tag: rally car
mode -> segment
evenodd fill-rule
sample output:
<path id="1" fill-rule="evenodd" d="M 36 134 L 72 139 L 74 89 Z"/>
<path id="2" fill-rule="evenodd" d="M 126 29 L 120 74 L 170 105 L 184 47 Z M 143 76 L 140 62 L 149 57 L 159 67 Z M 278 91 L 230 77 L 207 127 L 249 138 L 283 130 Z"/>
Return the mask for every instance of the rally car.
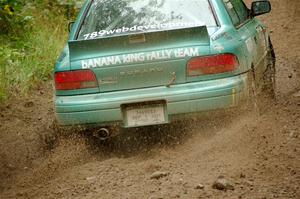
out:
<path id="1" fill-rule="evenodd" d="M 105 127 L 117 124 L 126 128 L 163 124 L 168 123 L 179 115 L 225 108 L 236 106 L 248 98 L 257 96 L 250 93 L 257 93 L 267 87 L 272 90 L 274 86 L 275 62 L 275 56 L 267 29 L 255 16 L 270 12 L 271 8 L 270 2 L 266 0 L 253 1 L 252 6 L 249 10 L 242 0 L 87 0 L 83 5 L 77 19 L 71 27 L 68 41 L 56 63 L 54 72 L 55 92 L 55 111 L 58 122 L 62 125 L 94 125 Z"/>

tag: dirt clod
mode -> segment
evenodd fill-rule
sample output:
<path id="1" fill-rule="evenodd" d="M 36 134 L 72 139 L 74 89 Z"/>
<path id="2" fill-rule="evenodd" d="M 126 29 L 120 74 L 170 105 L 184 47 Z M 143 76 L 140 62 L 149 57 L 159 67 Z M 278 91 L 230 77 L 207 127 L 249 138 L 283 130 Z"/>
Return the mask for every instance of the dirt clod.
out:
<path id="1" fill-rule="evenodd" d="M 206 187 L 202 184 L 198 184 L 195 188 L 196 189 L 204 189 Z"/>
<path id="2" fill-rule="evenodd" d="M 150 179 L 159 179 L 167 176 L 170 174 L 168 172 L 158 171 L 157 171 L 153 173 L 152 174 L 150 177 Z"/>
<path id="3" fill-rule="evenodd" d="M 229 190 L 234 190 L 234 185 L 228 180 L 223 176 L 219 176 L 215 182 L 213 183 L 212 188 L 215 189 L 226 191 Z"/>

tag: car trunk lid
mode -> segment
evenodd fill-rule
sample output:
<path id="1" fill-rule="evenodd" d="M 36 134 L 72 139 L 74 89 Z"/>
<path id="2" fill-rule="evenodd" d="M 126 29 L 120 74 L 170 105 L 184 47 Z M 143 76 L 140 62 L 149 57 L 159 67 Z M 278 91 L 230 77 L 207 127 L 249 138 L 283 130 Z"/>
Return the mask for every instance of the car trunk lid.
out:
<path id="1" fill-rule="evenodd" d="M 209 54 L 210 39 L 206 27 L 201 27 L 196 27 L 163 31 L 112 37 L 108 37 L 91 40 L 69 41 L 71 70 L 90 69 L 95 73 L 101 92 L 141 88 L 186 83 L 186 63 L 189 58 Z"/>

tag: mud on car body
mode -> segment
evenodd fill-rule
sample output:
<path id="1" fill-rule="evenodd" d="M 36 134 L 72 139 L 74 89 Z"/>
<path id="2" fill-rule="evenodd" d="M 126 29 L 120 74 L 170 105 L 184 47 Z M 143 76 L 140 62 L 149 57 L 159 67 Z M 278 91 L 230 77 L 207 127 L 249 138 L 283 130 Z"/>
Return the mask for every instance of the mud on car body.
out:
<path id="1" fill-rule="evenodd" d="M 55 111 L 58 122 L 63 125 L 82 125 L 95 124 L 101 126 L 105 126 L 117 123 L 125 127 L 133 127 L 162 124 L 171 122 L 177 115 L 211 110 L 235 106 L 251 96 L 249 86 L 253 85 L 258 90 L 266 84 L 273 87 L 274 61 L 270 57 L 275 57 L 266 27 L 254 17 L 271 11 L 270 1 L 264 0 L 253 2 L 251 10 L 247 8 L 242 0 L 96 0 L 89 0 L 84 3 L 81 11 L 71 29 L 68 41 L 56 63 L 54 76 L 55 86 Z"/>

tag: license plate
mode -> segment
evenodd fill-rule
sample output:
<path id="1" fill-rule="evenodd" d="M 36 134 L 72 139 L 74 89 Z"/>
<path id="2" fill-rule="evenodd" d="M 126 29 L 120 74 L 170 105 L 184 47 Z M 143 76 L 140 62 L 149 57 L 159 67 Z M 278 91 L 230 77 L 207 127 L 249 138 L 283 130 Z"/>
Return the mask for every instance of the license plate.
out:
<path id="1" fill-rule="evenodd" d="M 160 124 L 167 123 L 166 109 L 164 104 L 151 104 L 153 105 L 136 106 L 132 106 L 126 107 L 124 111 L 125 117 L 125 126 L 130 127 L 146 126 L 151 125 L 155 125 Z"/>

